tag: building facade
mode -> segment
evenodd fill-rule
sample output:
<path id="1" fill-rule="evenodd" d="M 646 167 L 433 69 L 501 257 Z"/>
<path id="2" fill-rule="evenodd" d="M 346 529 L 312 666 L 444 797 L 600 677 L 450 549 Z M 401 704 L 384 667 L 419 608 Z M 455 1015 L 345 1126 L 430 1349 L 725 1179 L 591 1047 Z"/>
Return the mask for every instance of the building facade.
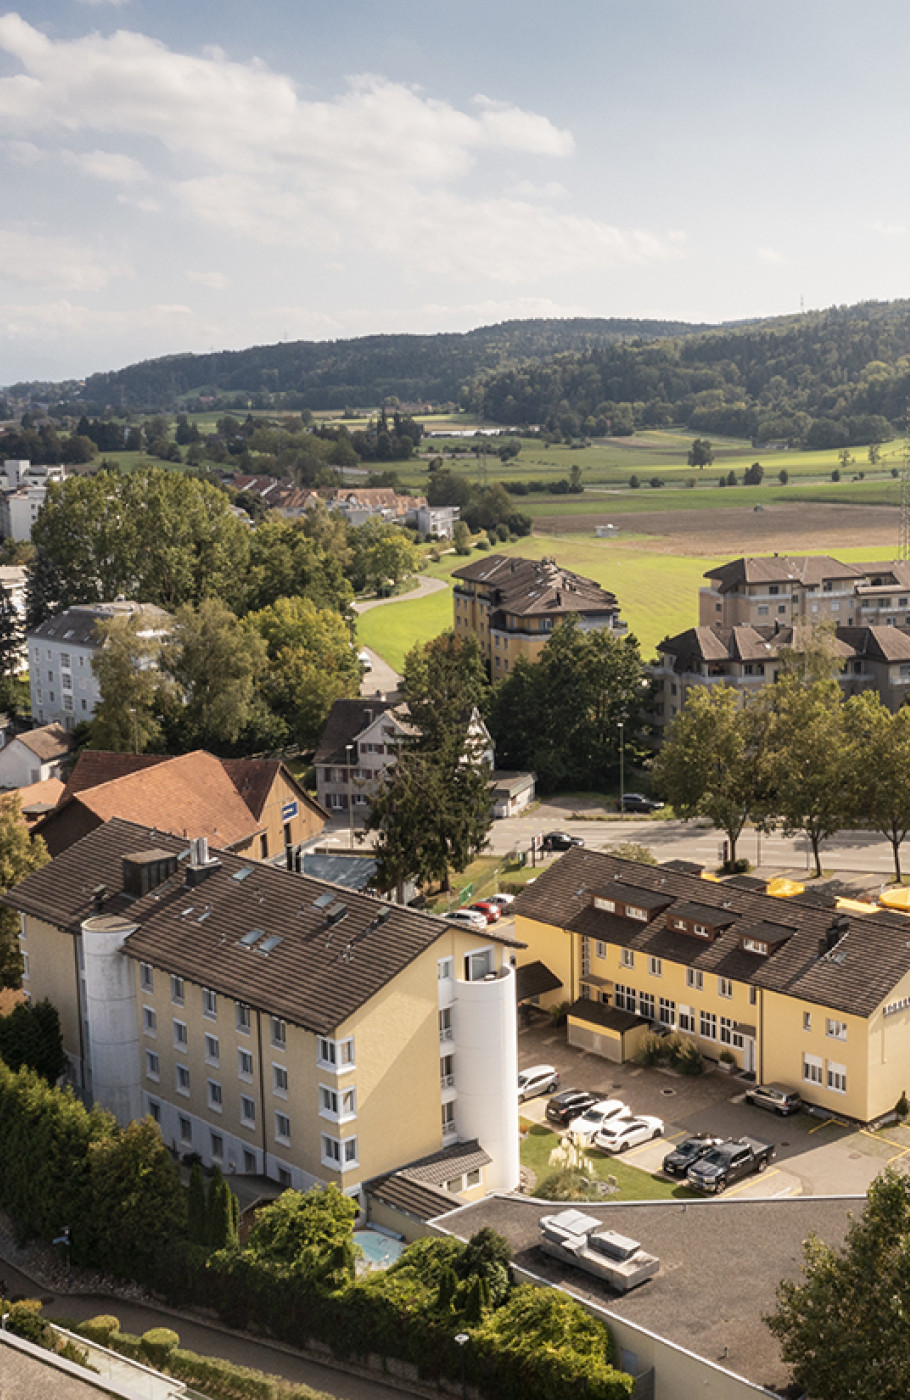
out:
<path id="1" fill-rule="evenodd" d="M 127 822 L 111 821 L 3 896 L 20 913 L 26 987 L 33 998 L 49 997 L 60 1014 L 71 1080 L 88 1102 L 108 1106 L 122 1123 L 151 1113 L 168 1145 L 232 1172 L 257 1173 L 300 1189 L 328 1181 L 357 1196 L 364 1181 L 457 1143 L 479 1141 L 489 1159 L 471 1190 L 514 1189 L 518 1180 L 514 943 L 504 936 L 463 930 L 446 921 L 222 851 L 210 856 L 206 844 L 163 838 Z"/>
<path id="2" fill-rule="evenodd" d="M 584 631 L 608 631 L 619 636 L 628 629 L 620 619 L 617 598 L 594 582 L 559 567 L 555 559 L 530 560 L 508 555 L 493 554 L 453 571 L 454 589 L 454 628 L 456 636 L 475 635 L 491 675 L 496 678 L 508 672 L 520 655 L 535 662 L 557 625 L 574 615 Z"/>
<path id="3" fill-rule="evenodd" d="M 717 884 L 669 867 L 649 867 L 597 852 L 575 849 L 543 873 L 516 901 L 516 935 L 523 945 L 518 968 L 540 964 L 549 975 L 549 989 L 538 997 L 541 1005 L 570 1001 L 569 1027 L 576 1044 L 614 1059 L 618 1035 L 623 1033 L 633 1054 L 641 1041 L 628 1034 L 632 1017 L 646 1030 L 660 1027 L 691 1039 L 710 1060 L 727 1050 L 739 1070 L 798 1089 L 806 1101 L 830 1112 L 866 1123 L 893 1109 L 905 1085 L 910 1044 L 910 925 L 905 916 L 884 911 L 860 915 L 777 897 L 733 881 Z"/>

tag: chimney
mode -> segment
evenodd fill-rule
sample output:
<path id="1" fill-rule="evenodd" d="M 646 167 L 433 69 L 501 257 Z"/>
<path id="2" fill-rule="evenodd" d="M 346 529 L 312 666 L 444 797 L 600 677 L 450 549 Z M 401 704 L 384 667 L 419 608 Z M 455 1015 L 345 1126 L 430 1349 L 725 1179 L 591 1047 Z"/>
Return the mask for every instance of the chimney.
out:
<path id="1" fill-rule="evenodd" d="M 94 915 L 101 915 L 104 910 L 104 903 L 107 893 L 107 886 L 100 884 L 92 890 L 91 895 Z"/>
<path id="2" fill-rule="evenodd" d="M 190 843 L 190 859 L 185 869 L 185 880 L 187 888 L 194 888 L 200 884 L 214 871 L 221 868 L 221 862 L 216 858 L 210 857 L 207 837 L 195 837 Z"/>

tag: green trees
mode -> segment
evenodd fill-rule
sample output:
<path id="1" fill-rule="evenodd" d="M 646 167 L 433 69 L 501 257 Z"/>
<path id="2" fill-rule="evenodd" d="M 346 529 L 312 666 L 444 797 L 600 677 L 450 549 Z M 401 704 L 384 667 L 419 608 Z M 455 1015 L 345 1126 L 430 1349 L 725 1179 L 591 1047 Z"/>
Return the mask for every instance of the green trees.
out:
<path id="1" fill-rule="evenodd" d="M 903 706 L 893 715 L 874 693 L 850 697 L 844 707 L 844 727 L 846 742 L 846 805 L 852 819 L 881 833 L 891 844 L 894 862 L 894 880 L 899 883 L 902 877 L 900 849 L 910 831 L 910 783 L 906 780 L 910 769 L 910 708 Z"/>
<path id="2" fill-rule="evenodd" d="M 353 1280 L 353 1224 L 357 1211 L 356 1204 L 333 1185 L 325 1187 L 315 1187 L 306 1192 L 286 1191 L 274 1202 L 258 1211 L 246 1245 L 246 1252 L 251 1259 L 267 1264 L 269 1268 L 333 1290 Z"/>
<path id="3" fill-rule="evenodd" d="M 782 675 L 771 695 L 768 753 L 771 821 L 788 837 L 803 832 L 811 848 L 817 877 L 822 875 L 820 847 L 823 840 L 842 829 L 848 809 L 846 735 L 840 689 L 836 681 L 820 679 L 806 684 L 796 675 Z"/>
<path id="4" fill-rule="evenodd" d="M 99 686 L 102 699 L 91 722 L 91 746 L 108 751 L 142 753 L 157 746 L 163 736 L 160 714 L 166 678 L 156 667 L 163 647 L 160 640 L 139 635 L 148 625 L 139 614 L 114 616 L 98 624 L 97 631 L 100 644 L 92 658 L 92 669 Z"/>
<path id="5" fill-rule="evenodd" d="M 714 455 L 711 442 L 707 439 L 695 438 L 692 443 L 687 458 L 688 465 L 698 467 L 702 469 L 706 466 L 710 466 L 714 461 Z"/>
<path id="6" fill-rule="evenodd" d="M 31 872 L 41 868 L 49 859 L 45 844 L 40 837 L 31 840 L 22 818 L 19 797 L 13 794 L 0 794 L 0 891 L 6 892 Z M 19 918 L 15 911 L 5 907 L 0 910 L 0 987 L 19 987 L 21 978 L 22 960 L 18 942 Z"/>
<path id="7" fill-rule="evenodd" d="M 804 1244 L 803 1282 L 785 1280 L 778 1286 L 776 1312 L 765 1321 L 779 1340 L 784 1360 L 790 1365 L 795 1386 L 822 1400 L 901 1400 L 910 1393 L 910 1272 L 910 1178 L 890 1168 L 872 1184 L 862 1216 L 851 1221 L 843 1248 L 835 1249 L 813 1236 Z"/>
<path id="8" fill-rule="evenodd" d="M 584 632 L 572 618 L 558 627 L 534 664 L 520 659 L 495 690 L 488 721 L 496 744 L 497 763 L 503 768 L 535 771 L 540 792 L 576 789 L 604 791 L 618 779 L 620 734 L 627 758 L 639 752 L 646 692 L 645 675 L 635 637 L 615 638 L 606 632 Z"/>
<path id="9" fill-rule="evenodd" d="M 59 1017 L 56 1008 L 46 999 L 36 1003 L 20 1003 L 7 1015 L 0 1018 L 0 1058 L 13 1071 L 23 1068 L 32 1070 L 48 1083 L 53 1084 L 65 1070 L 67 1062 L 63 1047 Z"/>
<path id="10" fill-rule="evenodd" d="M 246 617 L 247 626 L 265 643 L 268 662 L 262 681 L 262 690 L 269 708 L 286 724 L 295 741 L 305 747 L 316 744 L 334 700 L 358 694 L 361 670 L 348 626 L 339 613 L 330 607 L 318 607 L 311 599 L 299 597 L 280 597 L 271 605 Z"/>
<path id="11" fill-rule="evenodd" d="M 230 749 L 261 715 L 257 684 L 267 665 L 266 644 L 254 628 L 246 627 L 219 599 L 207 598 L 196 608 L 186 604 L 177 610 L 175 627 L 162 653 L 162 667 L 177 685 L 182 702 L 173 704 L 169 719 L 182 751 L 202 746 L 220 754 Z"/>
<path id="12" fill-rule="evenodd" d="M 390 890 L 415 877 L 423 883 L 438 881 L 447 890 L 450 870 L 462 870 L 484 845 L 492 820 L 484 737 L 472 715 L 486 683 L 476 641 L 445 634 L 423 647 L 414 648 L 406 659 L 402 690 L 418 732 L 400 747 L 398 759 L 369 808 L 366 827 L 379 832 L 375 850 L 380 888 Z"/>
<path id="13" fill-rule="evenodd" d="M 693 688 L 681 713 L 677 716 L 654 766 L 654 782 L 681 818 L 705 817 L 726 834 L 729 844 L 731 865 L 736 863 L 736 844 L 748 819 L 758 811 L 767 787 L 766 759 L 769 716 L 766 706 L 745 701 L 734 689 L 725 686 Z"/>

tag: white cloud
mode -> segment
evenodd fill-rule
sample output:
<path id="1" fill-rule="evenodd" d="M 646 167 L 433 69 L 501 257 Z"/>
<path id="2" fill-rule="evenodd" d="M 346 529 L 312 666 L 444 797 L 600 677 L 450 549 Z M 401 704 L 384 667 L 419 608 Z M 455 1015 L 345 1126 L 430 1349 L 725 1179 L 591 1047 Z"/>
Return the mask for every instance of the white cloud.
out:
<path id="1" fill-rule="evenodd" d="M 540 184 L 524 179 L 507 186 L 504 191 L 505 196 L 509 198 L 536 200 L 551 202 L 566 198 L 569 192 L 563 184 L 557 181 L 550 181 Z"/>
<path id="2" fill-rule="evenodd" d="M 117 195 L 117 203 L 147 213 L 160 213 L 163 207 L 161 201 L 151 196 L 143 196 L 129 195 L 122 192 Z"/>
<path id="3" fill-rule="evenodd" d="M 769 246 L 763 246 L 756 249 L 756 258 L 760 263 L 768 265 L 779 265 L 786 261 L 784 255 L 777 250 Z"/>
<path id="4" fill-rule="evenodd" d="M 5 147 L 12 160 L 17 164 L 25 166 L 34 165 L 46 158 L 46 152 L 32 142 L 12 140 L 5 143 Z"/>
<path id="5" fill-rule="evenodd" d="M 106 182 L 125 184 L 130 184 L 150 179 L 149 173 L 139 161 L 123 153 L 97 149 L 89 152 L 67 152 L 66 157 L 88 174 Z"/>
<path id="6" fill-rule="evenodd" d="M 870 226 L 872 231 L 888 237 L 905 236 L 908 231 L 906 226 L 899 224 L 891 224 L 875 221 Z"/>
<path id="7" fill-rule="evenodd" d="M 50 236 L 19 228 L 0 228 L 0 284 L 55 286 L 74 291 L 98 291 L 106 286 L 112 279 L 129 275 L 129 268 L 122 264 L 100 256 L 62 237 Z"/>
<path id="8" fill-rule="evenodd" d="M 104 4 L 108 4 L 116 8 L 129 4 L 132 0 L 78 0 L 79 3 L 90 6 L 98 6 Z"/>
<path id="9" fill-rule="evenodd" d="M 121 30 L 107 37 L 96 32 L 71 41 L 52 40 L 15 14 L 0 15 L 0 50 L 18 60 L 24 72 L 0 80 L 0 123 L 11 138 L 54 146 L 66 135 L 91 134 L 104 143 L 79 159 L 87 171 L 103 181 L 133 185 L 151 175 L 159 187 L 142 196 L 179 209 L 185 216 L 258 243 L 318 252 L 335 259 L 371 251 L 399 261 L 406 273 L 486 278 L 513 284 L 551 274 L 677 256 L 667 242 L 646 231 L 627 231 L 606 222 L 553 210 L 564 189 L 556 183 L 515 183 L 510 197 L 479 197 L 468 182 L 480 162 L 496 154 L 562 161 L 573 155 L 573 137 L 543 115 L 480 96 L 467 112 L 411 86 L 368 74 L 349 79 L 346 88 L 329 100 L 305 100 L 290 79 L 256 60 L 240 64 L 213 47 L 198 55 L 181 54 L 142 34 Z M 144 163 L 109 147 L 142 140 Z"/>
<path id="10" fill-rule="evenodd" d="M 223 274 L 216 271 L 199 272 L 195 271 L 187 271 L 187 278 L 208 288 L 221 291 L 230 285 L 230 279 Z"/>

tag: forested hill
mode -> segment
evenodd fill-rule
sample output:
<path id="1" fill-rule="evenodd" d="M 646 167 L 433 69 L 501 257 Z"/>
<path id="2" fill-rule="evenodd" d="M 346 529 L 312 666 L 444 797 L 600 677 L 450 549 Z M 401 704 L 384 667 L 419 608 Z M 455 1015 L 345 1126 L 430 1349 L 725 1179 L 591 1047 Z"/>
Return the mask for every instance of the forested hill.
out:
<path id="1" fill-rule="evenodd" d="M 698 432 L 744 436 L 759 442 L 782 440 L 823 448 L 886 440 L 894 429 L 906 431 L 910 401 L 910 300 L 887 303 L 867 303 L 664 339 L 649 343 L 628 341 L 559 356 L 547 362 L 505 368 L 474 383 L 467 407 L 483 407 L 488 420 L 510 424 L 539 423 L 568 434 L 603 432 L 628 433 L 638 428 L 683 424 Z"/>
<path id="2" fill-rule="evenodd" d="M 649 340 L 667 336 L 682 337 L 706 328 L 672 320 L 591 319 L 516 320 L 461 333 L 426 335 L 381 335 L 326 342 L 301 341 L 205 354 L 182 354 L 146 361 L 116 371 L 89 376 L 80 398 L 89 405 L 171 411 L 193 397 L 263 396 L 262 406 L 283 406 L 296 409 L 372 408 L 393 394 L 402 402 L 457 403 L 463 387 L 477 376 L 520 363 L 615 344 L 625 338 Z M 73 385 L 59 386 L 59 395 L 48 394 L 54 386 L 11 385 L 16 397 L 70 397 Z"/>

